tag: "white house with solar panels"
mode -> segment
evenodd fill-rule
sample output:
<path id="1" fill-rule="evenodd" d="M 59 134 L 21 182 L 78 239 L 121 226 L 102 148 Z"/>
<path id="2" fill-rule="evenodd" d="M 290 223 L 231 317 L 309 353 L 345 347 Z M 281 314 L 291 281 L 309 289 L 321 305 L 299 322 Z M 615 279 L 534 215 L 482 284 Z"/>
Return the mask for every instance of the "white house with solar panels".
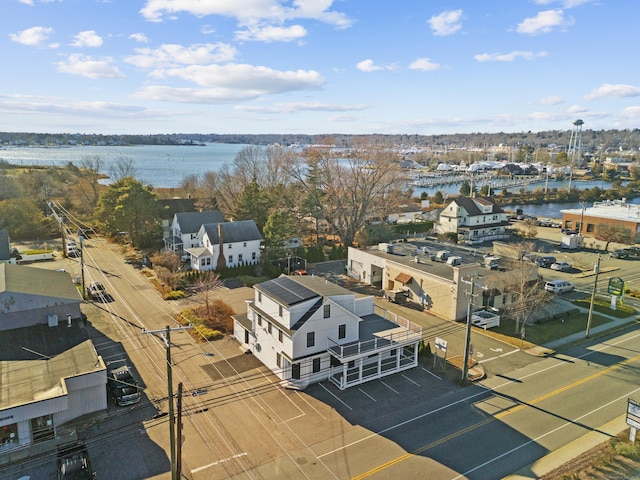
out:
<path id="1" fill-rule="evenodd" d="M 302 389 L 312 383 L 328 379 L 340 389 L 344 389 L 415 367 L 418 363 L 418 348 L 422 335 L 421 327 L 376 306 L 372 296 L 359 296 L 344 288 L 320 278 L 312 276 L 282 276 L 254 286 L 254 299 L 247 302 L 247 314 L 234 315 L 234 336 L 243 347 L 250 351 L 282 380 L 284 385 L 290 388 Z"/>

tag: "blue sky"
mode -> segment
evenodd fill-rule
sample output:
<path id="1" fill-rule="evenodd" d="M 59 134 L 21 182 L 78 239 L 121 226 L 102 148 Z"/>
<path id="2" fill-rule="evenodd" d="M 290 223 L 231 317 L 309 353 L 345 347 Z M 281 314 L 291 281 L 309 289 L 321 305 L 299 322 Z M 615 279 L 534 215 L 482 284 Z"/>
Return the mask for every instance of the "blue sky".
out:
<path id="1" fill-rule="evenodd" d="M 637 45 L 640 2 L 631 0 L 209 0 L 2 0 L 0 44 L 3 68 L 0 77 L 0 131 L 69 132 L 112 134 L 192 133 L 421 134 L 571 130 L 574 119 L 583 119 L 585 130 L 638 128 L 640 116 L 640 65 Z"/>

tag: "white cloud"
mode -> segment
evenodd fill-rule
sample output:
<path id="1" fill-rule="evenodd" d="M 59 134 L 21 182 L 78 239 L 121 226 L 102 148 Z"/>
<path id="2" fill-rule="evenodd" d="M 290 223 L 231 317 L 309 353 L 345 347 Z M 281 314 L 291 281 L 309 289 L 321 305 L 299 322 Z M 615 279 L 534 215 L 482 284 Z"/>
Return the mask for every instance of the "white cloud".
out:
<path id="1" fill-rule="evenodd" d="M 563 10 L 546 10 L 538 13 L 535 17 L 527 18 L 520 23 L 517 28 L 517 32 L 523 34 L 536 35 L 542 33 L 548 33 L 559 27 L 564 27 L 572 25 L 575 22 L 570 18 L 565 18 Z"/>
<path id="2" fill-rule="evenodd" d="M 560 96 L 547 96 L 549 97 L 544 97 L 538 100 L 536 103 L 543 105 L 556 105 L 560 104 L 564 102 L 564 98 Z"/>
<path id="3" fill-rule="evenodd" d="M 138 33 L 131 34 L 128 38 L 133 40 L 139 43 L 148 43 L 148 39 L 144 33 L 142 33 L 138 32 Z"/>
<path id="4" fill-rule="evenodd" d="M 460 8 L 457 10 L 448 10 L 430 18 L 428 22 L 435 36 L 442 36 L 450 35 L 461 29 L 461 20 L 463 12 Z"/>
<path id="5" fill-rule="evenodd" d="M 319 73 L 312 70 L 284 71 L 273 70 L 267 67 L 244 64 L 229 64 L 224 66 L 216 65 L 208 65 L 204 66 L 194 65 L 183 68 L 168 69 L 164 71 L 165 75 L 184 79 L 201 86 L 234 91 L 249 92 L 249 96 L 256 96 L 302 90 L 315 89 L 321 88 L 324 83 L 324 79 Z"/>
<path id="6" fill-rule="evenodd" d="M 276 41 L 287 42 L 305 37 L 307 33 L 306 29 L 299 25 L 293 25 L 289 27 L 266 26 L 262 27 L 248 26 L 246 30 L 236 31 L 236 39 L 244 41 L 260 41 L 268 43 Z"/>
<path id="7" fill-rule="evenodd" d="M 588 112 L 588 109 L 579 105 L 571 105 L 567 110 L 568 113 L 575 114 L 582 114 Z"/>
<path id="8" fill-rule="evenodd" d="M 620 98 L 640 96 L 640 87 L 623 84 L 605 84 L 593 90 L 584 98 L 588 100 L 593 100 L 601 98 Z"/>
<path id="9" fill-rule="evenodd" d="M 253 113 L 286 114 L 302 111 L 316 111 L 333 112 L 360 111 L 369 107 L 365 104 L 331 104 L 320 102 L 290 102 L 286 103 L 277 103 L 272 106 L 268 107 L 245 105 L 235 107 L 234 109 Z"/>
<path id="10" fill-rule="evenodd" d="M 208 89 L 186 88 L 177 88 L 161 86 L 145 86 L 133 95 L 136 98 L 158 101 L 163 101 L 181 103 L 214 104 L 224 104 L 256 99 L 260 94 L 256 92 L 250 91 L 237 90 L 229 88 L 212 88 Z"/>
<path id="11" fill-rule="evenodd" d="M 53 32 L 52 28 L 38 26 L 26 29 L 15 34 L 9 34 L 10 39 L 14 42 L 30 46 L 42 46 Z"/>
<path id="12" fill-rule="evenodd" d="M 288 20 L 299 19 L 313 19 L 342 28 L 348 28 L 353 22 L 346 14 L 329 10 L 334 0 L 295 0 L 291 2 L 281 0 L 203 0 L 199 1 L 189 0 L 148 0 L 140 12 L 147 20 L 157 22 L 162 21 L 164 17 L 169 17 L 182 12 L 201 17 L 212 15 L 218 15 L 235 18 L 241 22 L 265 20 L 280 23 Z M 292 2 L 293 7 L 285 6 Z"/>
<path id="13" fill-rule="evenodd" d="M 393 65 L 379 66 L 374 64 L 374 61 L 370 59 L 365 60 L 361 61 L 356 64 L 356 68 L 364 72 L 369 72 L 385 70 L 394 70 L 396 67 Z"/>
<path id="14" fill-rule="evenodd" d="M 59 72 L 83 76 L 91 79 L 108 78 L 117 78 L 115 79 L 125 78 L 125 75 L 116 67 L 112 64 L 113 60 L 108 57 L 102 59 L 96 60 L 89 56 L 78 54 L 73 54 L 68 57 L 66 61 L 56 63 Z"/>
<path id="15" fill-rule="evenodd" d="M 623 109 L 620 115 L 621 117 L 626 118 L 631 118 L 633 119 L 640 118 L 640 106 L 631 106 Z"/>
<path id="16" fill-rule="evenodd" d="M 181 45 L 173 44 L 165 44 L 155 49 L 147 48 L 141 48 L 135 49 L 137 54 L 125 58 L 126 62 L 137 66 L 141 68 L 158 68 L 169 67 L 179 65 L 207 64 L 217 62 L 227 62 L 231 60 L 236 56 L 237 52 L 233 46 L 223 43 L 217 43 L 213 44 L 196 44 L 185 47 Z"/>
<path id="17" fill-rule="evenodd" d="M 547 52 L 538 52 L 536 53 L 528 51 L 514 51 L 507 53 L 494 53 L 490 54 L 488 53 L 478 54 L 474 56 L 474 59 L 481 62 L 496 61 L 505 62 L 509 62 L 514 61 L 520 58 L 527 60 L 531 60 L 536 58 L 545 57 L 547 56 Z"/>
<path id="18" fill-rule="evenodd" d="M 103 43 L 102 38 L 93 30 L 79 32 L 75 37 L 74 36 L 75 40 L 72 44 L 72 46 L 77 47 L 100 47 Z"/>
<path id="19" fill-rule="evenodd" d="M 434 63 L 428 58 L 418 58 L 409 65 L 409 68 L 413 70 L 429 71 L 433 71 L 442 68 L 440 64 Z"/>
<path id="20" fill-rule="evenodd" d="M 20 3 L 33 6 L 34 5 L 33 0 L 18 0 L 19 2 Z"/>
<path id="21" fill-rule="evenodd" d="M 562 0 L 560 1 L 556 0 L 534 0 L 534 3 L 541 5 L 547 5 L 553 3 L 560 3 L 561 7 L 567 9 L 576 7 L 587 3 L 591 3 L 595 0 Z"/>

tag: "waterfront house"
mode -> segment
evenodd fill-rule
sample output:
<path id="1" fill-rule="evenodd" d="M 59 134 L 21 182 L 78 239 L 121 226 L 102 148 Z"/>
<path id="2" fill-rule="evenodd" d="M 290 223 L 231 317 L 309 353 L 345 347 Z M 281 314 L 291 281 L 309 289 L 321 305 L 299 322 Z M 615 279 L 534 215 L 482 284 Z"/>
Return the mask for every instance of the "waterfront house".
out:
<path id="1" fill-rule="evenodd" d="M 461 197 L 453 200 L 441 211 L 436 229 L 440 233 L 454 232 L 458 234 L 459 239 L 464 241 L 473 240 L 495 240 L 509 237 L 506 227 L 510 225 L 507 219 L 507 214 L 487 197 Z"/>

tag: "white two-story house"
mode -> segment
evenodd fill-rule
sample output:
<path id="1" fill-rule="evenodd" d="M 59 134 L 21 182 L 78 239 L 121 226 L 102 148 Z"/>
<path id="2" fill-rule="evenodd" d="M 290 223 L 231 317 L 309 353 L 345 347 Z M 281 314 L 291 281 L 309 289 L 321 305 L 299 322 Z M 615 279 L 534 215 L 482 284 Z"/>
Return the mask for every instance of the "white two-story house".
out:
<path id="1" fill-rule="evenodd" d="M 197 235 L 199 246 L 184 250 L 190 257 L 191 268 L 195 270 L 217 270 L 227 267 L 233 267 L 250 264 L 257 264 L 260 260 L 260 246 L 263 239 L 254 221 L 250 220 L 215 223 L 201 225 Z"/>
<path id="2" fill-rule="evenodd" d="M 509 237 L 506 228 L 509 224 L 506 213 L 488 198 L 484 197 L 460 197 L 450 202 L 441 212 L 436 229 L 440 233 L 456 232 L 462 241 L 475 240 L 493 240 Z"/>
<path id="3" fill-rule="evenodd" d="M 223 215 L 219 210 L 214 211 L 196 212 L 183 212 L 174 214 L 170 229 L 170 235 L 164 239 L 165 245 L 165 249 L 174 252 L 180 252 L 190 248 L 202 246 L 199 242 L 198 234 L 202 225 L 224 222 Z"/>
<path id="4" fill-rule="evenodd" d="M 304 388 L 311 383 L 329 379 L 341 389 L 346 388 L 417 366 L 418 358 L 418 345 L 421 339 L 422 328 L 376 307 L 372 296 L 360 297 L 344 288 L 318 277 L 310 276 L 282 276 L 254 286 L 254 300 L 247 302 L 247 314 L 234 315 L 234 335 L 244 348 L 249 350 L 281 379 L 284 385 L 291 388 Z"/>

